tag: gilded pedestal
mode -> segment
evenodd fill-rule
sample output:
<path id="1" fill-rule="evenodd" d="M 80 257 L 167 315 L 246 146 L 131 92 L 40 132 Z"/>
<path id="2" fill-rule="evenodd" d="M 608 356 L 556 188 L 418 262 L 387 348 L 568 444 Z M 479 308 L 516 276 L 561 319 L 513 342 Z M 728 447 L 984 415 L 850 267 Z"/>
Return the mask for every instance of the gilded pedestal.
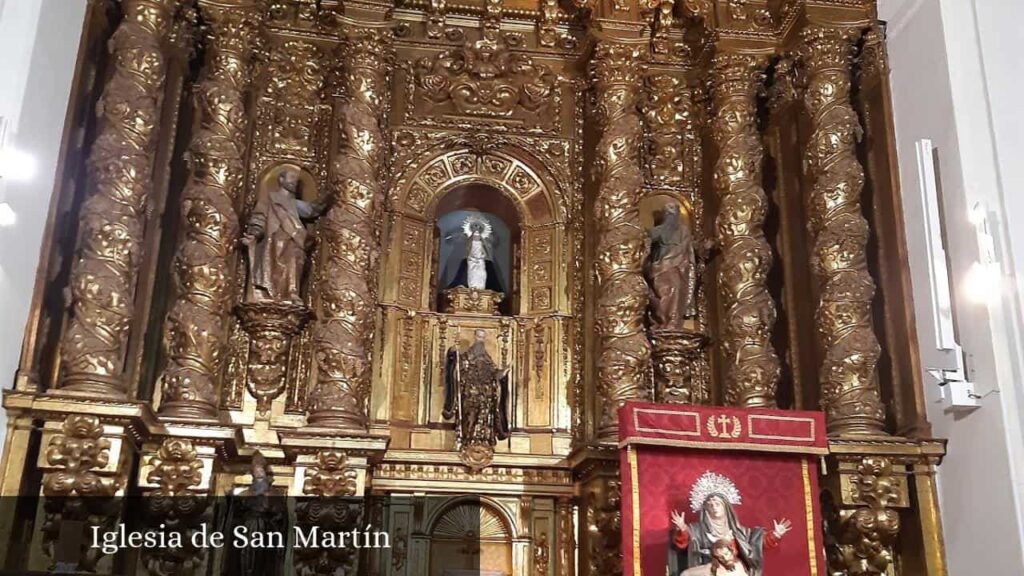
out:
<path id="1" fill-rule="evenodd" d="M 238 313 L 243 327 L 250 337 L 247 388 L 257 401 L 257 411 L 264 416 L 269 412 L 271 403 L 285 390 L 288 360 L 292 339 L 300 333 L 311 317 L 309 309 L 304 304 L 285 302 L 254 302 L 242 304 L 239 308 Z"/>

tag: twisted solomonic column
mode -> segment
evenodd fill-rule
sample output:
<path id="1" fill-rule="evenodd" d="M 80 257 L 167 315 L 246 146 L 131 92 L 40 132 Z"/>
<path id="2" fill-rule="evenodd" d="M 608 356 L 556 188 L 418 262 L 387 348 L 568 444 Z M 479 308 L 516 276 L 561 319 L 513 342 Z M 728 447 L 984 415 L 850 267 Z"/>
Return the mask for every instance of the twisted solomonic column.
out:
<path id="1" fill-rule="evenodd" d="M 379 227 L 383 195 L 381 181 L 382 154 L 385 144 L 383 129 L 388 73 L 392 59 L 391 37 L 388 28 L 354 28 L 349 30 L 343 53 L 346 65 L 345 98 L 338 115 L 339 145 L 332 166 L 334 203 L 321 222 L 323 250 L 319 289 L 320 307 L 315 334 L 315 353 L 317 365 L 317 381 L 309 397 L 309 422 L 315 426 L 354 430 L 366 430 L 368 414 L 367 409 L 371 375 L 371 353 L 377 297 L 376 280 L 380 250 Z"/>
<path id="2" fill-rule="evenodd" d="M 597 44 L 591 63 L 591 72 L 601 130 L 595 161 L 599 188 L 594 207 L 598 237 L 596 251 L 597 293 L 598 370 L 597 381 L 601 414 L 598 436 L 607 439 L 617 435 L 617 410 L 626 400 L 646 397 L 645 375 L 650 361 L 651 347 L 644 330 L 643 322 L 648 302 L 647 286 L 642 276 L 642 266 L 646 251 L 644 230 L 641 225 L 639 207 L 643 186 L 641 167 L 642 119 L 637 107 L 641 83 L 642 48 L 636 45 L 603 41 Z"/>
<path id="3" fill-rule="evenodd" d="M 109 398 L 125 398 L 128 384 L 122 380 L 131 319 L 134 309 L 136 283 L 141 262 L 146 206 L 152 184 L 153 165 L 166 76 L 166 63 L 163 48 L 171 32 L 178 0 L 122 0 L 124 16 L 109 44 L 114 69 L 98 104 L 98 135 L 89 157 L 89 180 L 92 193 L 82 206 L 77 250 L 70 280 L 70 319 L 62 339 L 60 352 L 61 374 L 57 386 L 62 390 Z"/>
<path id="4" fill-rule="evenodd" d="M 818 281 L 820 296 L 816 317 L 824 358 L 820 373 L 822 404 L 827 416 L 829 433 L 847 435 L 884 433 L 884 413 L 875 369 L 880 355 L 880 346 L 872 326 L 871 309 L 876 286 L 867 268 L 866 255 L 869 227 L 862 213 L 861 198 L 865 180 L 863 169 L 856 156 L 856 143 L 862 130 L 850 100 L 852 59 L 858 30 L 815 26 L 803 31 L 803 59 L 807 68 L 808 82 L 804 100 L 812 121 L 813 132 L 805 154 L 805 169 L 812 185 L 808 201 L 808 226 L 812 242 L 812 269 Z"/>
<path id="5" fill-rule="evenodd" d="M 713 72 L 713 102 L 715 114 L 711 129 L 719 151 L 714 171 L 714 186 L 721 202 L 716 223 L 721 256 L 718 278 L 719 296 L 723 312 L 721 318 L 721 346 L 724 358 L 726 398 L 729 405 L 747 407 L 776 407 L 775 394 L 780 376 L 780 361 L 770 341 L 776 318 L 776 308 L 765 283 L 772 263 L 772 251 L 764 235 L 763 226 L 768 207 L 768 200 L 761 185 L 763 149 L 756 123 L 758 93 L 763 83 L 767 57 L 742 54 L 721 53 L 715 56 Z"/>
<path id="6" fill-rule="evenodd" d="M 177 298 L 167 316 L 164 338 L 168 359 L 164 374 L 160 414 L 175 417 L 215 417 L 217 413 L 217 385 L 221 369 L 232 298 L 233 274 L 232 255 L 240 232 L 236 207 L 243 190 L 248 122 L 245 101 L 251 78 L 250 62 L 258 23 L 258 11 L 254 0 L 204 1 L 200 6 L 206 26 L 207 48 L 206 62 L 196 93 L 196 112 L 200 122 L 187 154 L 192 174 L 183 193 L 181 235 L 174 264 L 174 282 Z"/>

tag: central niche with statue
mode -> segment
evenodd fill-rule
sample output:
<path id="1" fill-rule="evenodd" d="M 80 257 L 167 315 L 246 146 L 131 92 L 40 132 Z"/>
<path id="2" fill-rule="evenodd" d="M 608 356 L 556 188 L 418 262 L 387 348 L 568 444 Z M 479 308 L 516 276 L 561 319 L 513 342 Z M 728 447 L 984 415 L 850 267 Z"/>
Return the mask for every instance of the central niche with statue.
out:
<path id="1" fill-rule="evenodd" d="M 431 149 L 414 149 L 406 172 L 397 175 L 388 207 L 389 227 L 384 276 L 393 280 L 382 284 L 381 368 L 370 410 L 391 423 L 391 448 L 446 452 L 473 471 L 481 472 L 499 459 L 566 457 L 571 443 L 569 397 L 574 378 L 578 337 L 572 319 L 582 288 L 569 280 L 577 273 L 576 247 L 565 213 L 576 199 L 567 174 L 554 173 L 528 149 L 507 143 L 447 141 Z"/>
<path id="2" fill-rule="evenodd" d="M 514 205 L 497 190 L 485 185 L 472 184 L 451 190 L 440 200 L 435 235 L 437 239 L 435 277 L 439 309 L 449 313 L 460 312 L 473 312 L 493 314 L 509 314 L 515 301 L 513 258 L 520 238 L 518 217 Z"/>

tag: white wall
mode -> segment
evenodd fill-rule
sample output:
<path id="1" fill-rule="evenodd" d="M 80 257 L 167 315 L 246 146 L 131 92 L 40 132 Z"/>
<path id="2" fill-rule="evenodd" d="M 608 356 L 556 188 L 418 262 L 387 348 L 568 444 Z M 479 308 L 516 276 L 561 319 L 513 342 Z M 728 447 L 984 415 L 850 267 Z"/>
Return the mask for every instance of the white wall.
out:
<path id="1" fill-rule="evenodd" d="M 949 354 L 936 349 L 929 322 L 931 293 L 925 264 L 928 254 L 925 244 L 915 144 L 919 139 L 930 139 L 938 150 L 950 279 L 954 289 L 958 341 L 967 356 L 968 378 L 975 382 L 981 408 L 966 415 L 945 411 L 937 384 L 925 374 L 934 436 L 949 438 L 949 453 L 937 476 L 950 575 L 1018 576 L 1024 573 L 1024 537 L 1021 496 L 1024 492 L 1024 447 L 1021 405 L 1021 275 L 1024 265 L 1024 125 L 1020 21 L 1024 21 L 1024 3 L 1019 0 L 880 0 L 880 18 L 889 21 L 889 50 L 896 131 L 919 335 L 924 368 L 941 365 Z M 971 267 L 980 257 L 977 229 L 968 219 L 969 209 L 979 203 L 986 209 L 1002 273 L 981 303 L 969 299 L 964 284 Z"/>
<path id="2" fill-rule="evenodd" d="M 0 0 L 0 95 L 0 114 L 6 121 L 6 139 L 0 146 L 26 154 L 35 165 L 34 175 L 23 181 L 10 180 L 9 175 L 0 174 L 0 201 L 9 204 L 17 217 L 13 225 L 0 228 L 0 388 L 11 387 L 18 364 L 26 320 L 33 290 L 43 234 L 55 181 L 58 156 L 87 2 L 83 0 Z M 0 431 L 5 430 L 4 416 L 0 414 Z"/>

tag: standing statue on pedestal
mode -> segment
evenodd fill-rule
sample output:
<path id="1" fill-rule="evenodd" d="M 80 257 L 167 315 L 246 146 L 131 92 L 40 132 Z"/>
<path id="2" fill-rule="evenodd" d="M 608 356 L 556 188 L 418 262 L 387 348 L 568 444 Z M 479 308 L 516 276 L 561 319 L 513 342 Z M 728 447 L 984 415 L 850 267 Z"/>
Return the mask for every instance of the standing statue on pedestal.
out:
<path id="1" fill-rule="evenodd" d="M 683 330 L 685 319 L 696 317 L 696 291 L 697 285 L 696 252 L 692 231 L 688 223 L 681 218 L 679 204 L 673 201 L 666 204 L 654 215 L 655 224 L 649 233 L 650 252 L 644 266 L 644 275 L 649 287 L 649 316 L 652 330 Z"/>
<path id="2" fill-rule="evenodd" d="M 506 439 L 509 434 L 508 403 L 509 389 L 509 369 L 498 369 L 485 348 L 486 331 L 478 329 L 474 334 L 474 343 L 463 352 L 454 346 L 447 351 L 443 418 L 456 420 L 456 440 L 463 462 L 472 469 L 478 470 L 487 466 L 493 457 L 493 450 L 497 441 Z"/>
<path id="3" fill-rule="evenodd" d="M 301 288 L 307 253 L 310 248 L 310 238 L 303 221 L 317 219 L 325 210 L 328 204 L 322 198 L 310 204 L 299 198 L 300 175 L 296 169 L 284 168 L 277 177 L 277 188 L 260 194 L 242 241 L 248 249 L 249 263 L 249 284 L 246 301 L 302 302 Z"/>
<path id="4" fill-rule="evenodd" d="M 288 509 L 283 497 L 273 488 L 273 475 L 264 457 L 256 451 L 251 462 L 252 484 L 239 495 L 229 495 L 226 501 L 226 511 L 219 530 L 226 535 L 227 548 L 225 555 L 225 565 L 220 572 L 228 576 L 282 576 L 285 572 L 286 550 L 282 547 L 244 546 L 233 537 L 236 533 L 245 534 L 247 539 L 263 534 L 273 533 L 288 534 Z"/>
<path id="5" fill-rule="evenodd" d="M 494 252 L 496 239 L 491 223 L 484 217 L 477 215 L 468 216 L 462 226 L 462 236 L 464 236 L 465 248 L 452 250 L 452 256 L 448 261 L 459 258 L 455 275 L 445 288 L 463 287 L 480 290 L 491 290 L 499 293 L 503 292 L 501 282 L 494 264 Z M 458 240 L 457 235 L 447 236 L 446 241 Z M 448 265 L 454 268 L 456 263 L 452 262 Z"/>

